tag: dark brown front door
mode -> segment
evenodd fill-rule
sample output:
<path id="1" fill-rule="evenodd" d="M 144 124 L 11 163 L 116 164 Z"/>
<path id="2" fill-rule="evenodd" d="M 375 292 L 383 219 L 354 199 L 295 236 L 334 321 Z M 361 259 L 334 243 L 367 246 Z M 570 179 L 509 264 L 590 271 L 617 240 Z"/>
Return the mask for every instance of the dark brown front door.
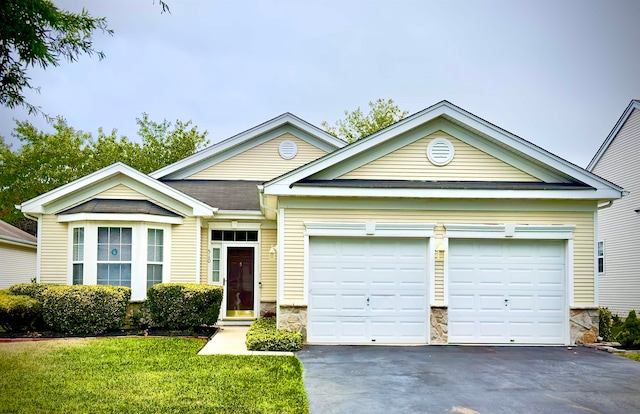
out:
<path id="1" fill-rule="evenodd" d="M 226 304 L 227 308 L 226 315 L 232 317 L 244 316 L 253 317 L 254 315 L 254 248 L 252 247 L 227 247 L 227 299 Z"/>

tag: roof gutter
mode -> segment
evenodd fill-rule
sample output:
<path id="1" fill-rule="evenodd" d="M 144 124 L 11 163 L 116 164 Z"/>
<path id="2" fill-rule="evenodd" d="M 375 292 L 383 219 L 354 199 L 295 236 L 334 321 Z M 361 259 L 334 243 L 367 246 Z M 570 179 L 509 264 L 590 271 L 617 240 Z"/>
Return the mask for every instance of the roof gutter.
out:
<path id="1" fill-rule="evenodd" d="M 264 214 L 264 210 L 267 210 L 273 212 L 276 216 L 276 218 L 279 214 L 278 210 L 270 207 L 265 204 L 264 201 L 264 185 L 259 185 L 257 186 L 259 193 L 259 204 L 262 211 Z"/>

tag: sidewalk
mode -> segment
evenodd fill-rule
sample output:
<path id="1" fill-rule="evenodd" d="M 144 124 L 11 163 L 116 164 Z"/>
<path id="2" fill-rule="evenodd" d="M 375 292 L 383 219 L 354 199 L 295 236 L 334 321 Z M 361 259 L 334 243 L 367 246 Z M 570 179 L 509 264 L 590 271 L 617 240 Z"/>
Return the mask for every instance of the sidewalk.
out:
<path id="1" fill-rule="evenodd" d="M 268 355 L 293 356 L 294 352 L 264 351 L 251 351 L 247 350 L 245 343 L 248 326 L 221 326 L 216 333 L 198 353 L 198 355 L 213 355 L 217 354 L 234 355 Z"/>

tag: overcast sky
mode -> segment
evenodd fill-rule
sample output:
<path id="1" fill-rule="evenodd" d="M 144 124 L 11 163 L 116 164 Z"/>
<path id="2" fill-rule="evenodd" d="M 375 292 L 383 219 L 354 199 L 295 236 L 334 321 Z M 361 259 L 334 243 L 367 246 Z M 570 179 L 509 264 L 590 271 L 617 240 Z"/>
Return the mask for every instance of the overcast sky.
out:
<path id="1" fill-rule="evenodd" d="M 83 6 L 94 16 L 105 16 L 114 35 L 95 34 L 95 45 L 107 54 L 104 60 L 84 56 L 78 62 L 30 72 L 33 84 L 41 87 L 41 94 L 28 93 L 29 100 L 51 115 L 63 115 L 72 127 L 96 134 L 98 127 L 113 128 L 132 139 L 137 137 L 135 119 L 145 112 L 154 120 L 192 120 L 214 143 L 288 111 L 314 124 L 340 119 L 345 109 L 366 108 L 369 101 L 389 97 L 411 114 L 445 99 L 584 168 L 632 98 L 640 98 L 640 1 L 542 1 L 391 1 L 245 1 L 167 0 L 172 12 L 163 14 L 159 5 L 151 0 L 54 0 L 59 7 L 75 11 Z M 41 128 L 48 128 L 41 118 L 27 116 L 25 111 L 0 108 L 0 134 L 11 143 L 12 118 L 30 120 Z"/>

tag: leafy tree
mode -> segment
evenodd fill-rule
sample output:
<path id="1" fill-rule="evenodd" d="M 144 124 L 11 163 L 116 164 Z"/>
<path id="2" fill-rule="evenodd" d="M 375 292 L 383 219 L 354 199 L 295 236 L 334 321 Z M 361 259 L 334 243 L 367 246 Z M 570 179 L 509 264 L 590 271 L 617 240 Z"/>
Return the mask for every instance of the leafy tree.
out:
<path id="1" fill-rule="evenodd" d="M 144 173 L 148 173 L 187 157 L 208 144 L 207 131 L 199 132 L 196 126 L 192 126 L 190 121 L 186 122 L 176 121 L 175 126 L 165 120 L 159 123 L 150 120 L 147 114 L 143 114 L 143 118 L 137 119 L 141 143 L 131 141 L 123 136 L 117 137 L 115 129 L 108 136 L 101 128 L 95 141 L 91 134 L 71 128 L 62 117 L 55 120 L 52 133 L 40 131 L 27 121 L 17 121 L 13 134 L 22 144 L 15 152 L 5 143 L 4 138 L 0 135 L 0 218 L 34 234 L 32 227 L 25 226 L 22 214 L 14 206 L 118 161 L 123 162 Z"/>
<path id="2" fill-rule="evenodd" d="M 392 99 L 379 99 L 374 102 L 369 102 L 369 113 L 365 116 L 359 106 L 355 111 L 344 111 L 345 119 L 337 121 L 334 126 L 329 125 L 326 121 L 322 122 L 322 126 L 326 131 L 335 136 L 345 140 L 350 143 L 372 134 L 404 118 L 408 115 L 408 111 L 401 110 Z"/>
<path id="3" fill-rule="evenodd" d="M 58 9 L 50 0 L 1 0 L 0 5 L 0 104 L 9 108 L 26 107 L 29 113 L 39 113 L 41 109 L 26 101 L 23 94 L 25 88 L 39 91 L 39 88 L 32 86 L 26 70 L 30 67 L 39 66 L 46 69 L 49 65 L 58 66 L 61 60 L 75 61 L 83 54 L 92 55 L 97 54 L 100 59 L 104 58 L 103 52 L 94 49 L 92 36 L 96 29 L 112 35 L 105 18 L 93 18 L 84 8 L 79 14 Z"/>

